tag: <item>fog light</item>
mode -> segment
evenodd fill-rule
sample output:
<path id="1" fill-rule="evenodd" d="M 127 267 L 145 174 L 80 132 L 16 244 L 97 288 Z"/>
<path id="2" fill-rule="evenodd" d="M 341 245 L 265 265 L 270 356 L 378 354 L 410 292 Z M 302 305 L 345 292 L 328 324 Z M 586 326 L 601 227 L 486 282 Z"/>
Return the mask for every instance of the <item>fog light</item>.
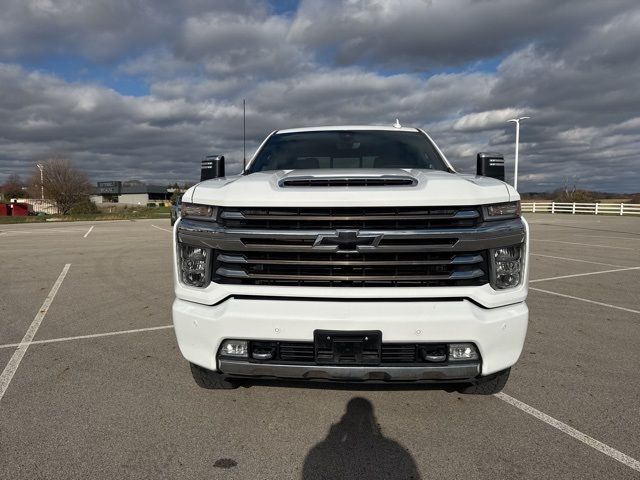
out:
<path id="1" fill-rule="evenodd" d="M 220 351 L 221 356 L 237 357 L 241 357 L 248 358 L 248 341 L 244 340 L 225 340 L 222 344 Z"/>
<path id="2" fill-rule="evenodd" d="M 478 360 L 478 354 L 476 348 L 473 344 L 467 343 L 462 343 L 458 344 L 449 344 L 449 359 L 453 361 L 458 360 Z"/>

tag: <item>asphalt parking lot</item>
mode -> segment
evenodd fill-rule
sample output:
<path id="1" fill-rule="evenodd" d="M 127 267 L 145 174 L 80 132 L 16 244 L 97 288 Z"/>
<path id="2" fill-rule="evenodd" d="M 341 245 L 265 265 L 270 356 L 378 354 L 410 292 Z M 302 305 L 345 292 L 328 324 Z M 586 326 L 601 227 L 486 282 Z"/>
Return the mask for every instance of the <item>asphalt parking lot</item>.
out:
<path id="1" fill-rule="evenodd" d="M 197 388 L 178 349 L 171 326 L 172 280 L 169 220 L 117 222 L 0 225 L 0 478 L 65 478 L 263 478 L 640 478 L 640 218 L 526 214 L 533 232 L 529 332 L 523 353 L 502 395 L 486 397 L 467 396 L 436 389 L 418 389 L 299 386 L 264 382 L 229 391 L 210 391 Z"/>

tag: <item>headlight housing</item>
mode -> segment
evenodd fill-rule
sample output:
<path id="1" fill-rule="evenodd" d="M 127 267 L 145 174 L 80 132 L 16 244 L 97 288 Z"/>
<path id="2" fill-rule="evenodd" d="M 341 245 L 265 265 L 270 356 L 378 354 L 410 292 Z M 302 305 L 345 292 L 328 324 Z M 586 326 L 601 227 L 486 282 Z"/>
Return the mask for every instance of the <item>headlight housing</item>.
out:
<path id="1" fill-rule="evenodd" d="M 515 218 L 520 217 L 521 211 L 521 204 L 519 200 L 515 202 L 509 202 L 486 205 L 483 207 L 484 217 L 487 221 Z"/>
<path id="2" fill-rule="evenodd" d="M 178 247 L 179 260 L 178 267 L 181 279 L 184 284 L 195 287 L 206 287 L 210 281 L 211 250 L 207 248 L 198 247 L 180 243 L 179 242 Z"/>
<path id="3" fill-rule="evenodd" d="M 513 245 L 513 246 L 490 249 L 491 277 L 491 286 L 495 289 L 501 290 L 516 287 L 522 283 L 524 272 L 524 244 Z"/>
<path id="4" fill-rule="evenodd" d="M 198 219 L 215 221 L 217 219 L 218 207 L 209 205 L 196 204 L 192 203 L 185 203 L 183 202 L 181 206 L 181 216 L 185 218 L 191 218 Z"/>

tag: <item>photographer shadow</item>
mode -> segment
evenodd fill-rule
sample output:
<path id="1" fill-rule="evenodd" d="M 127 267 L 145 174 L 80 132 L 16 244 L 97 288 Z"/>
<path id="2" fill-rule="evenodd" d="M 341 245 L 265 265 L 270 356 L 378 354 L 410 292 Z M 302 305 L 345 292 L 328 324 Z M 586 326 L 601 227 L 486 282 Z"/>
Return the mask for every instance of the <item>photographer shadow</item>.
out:
<path id="1" fill-rule="evenodd" d="M 326 438 L 311 449 L 305 458 L 302 475 L 302 480 L 321 479 L 420 479 L 420 473 L 410 453 L 398 443 L 385 437 L 382 433 L 375 417 L 372 404 L 364 398 L 358 397 L 349 401 L 345 413 L 337 424 L 332 425 Z"/>

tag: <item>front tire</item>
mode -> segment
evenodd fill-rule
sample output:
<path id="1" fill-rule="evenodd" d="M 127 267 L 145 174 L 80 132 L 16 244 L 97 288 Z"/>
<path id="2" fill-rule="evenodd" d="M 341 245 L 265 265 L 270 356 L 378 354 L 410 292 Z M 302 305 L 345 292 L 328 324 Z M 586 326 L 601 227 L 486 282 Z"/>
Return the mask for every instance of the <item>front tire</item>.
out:
<path id="1" fill-rule="evenodd" d="M 458 391 L 463 394 L 484 395 L 492 395 L 500 392 L 506 384 L 510 374 L 510 368 L 508 368 L 499 372 L 489 375 L 485 377 L 481 377 L 472 384 L 459 389 Z"/>
<path id="2" fill-rule="evenodd" d="M 192 363 L 190 363 L 191 371 L 194 380 L 199 387 L 206 389 L 234 389 L 238 387 L 237 383 L 228 379 L 220 373 L 206 369 Z"/>

